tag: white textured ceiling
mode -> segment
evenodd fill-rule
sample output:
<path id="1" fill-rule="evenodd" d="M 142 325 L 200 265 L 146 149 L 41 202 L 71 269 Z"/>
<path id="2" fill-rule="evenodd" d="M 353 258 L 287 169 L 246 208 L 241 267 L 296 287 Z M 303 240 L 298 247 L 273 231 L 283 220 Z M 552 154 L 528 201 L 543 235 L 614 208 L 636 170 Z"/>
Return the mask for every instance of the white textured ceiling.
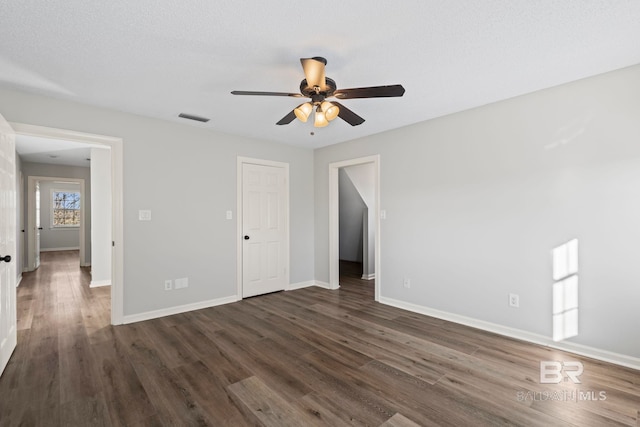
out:
<path id="1" fill-rule="evenodd" d="M 4 0 L 0 3 L 0 85 L 235 134 L 309 147 L 318 147 L 361 137 L 640 63 L 640 0 L 445 0 L 435 1 L 327 0 L 323 2 L 222 0 L 50 0 L 46 1 Z M 407 90 L 403 98 L 344 100 L 344 104 L 367 120 L 355 128 L 338 119 L 325 128 L 314 129 L 311 122 L 277 126 L 276 122 L 301 102 L 297 98 L 233 96 L 231 90 L 296 92 L 303 77 L 299 57 L 324 56 L 328 61 L 326 72 L 342 88 L 402 83 Z M 176 117 L 183 112 L 212 118 L 204 125 Z"/>
<path id="2" fill-rule="evenodd" d="M 16 150 L 20 156 L 23 162 L 41 163 L 59 165 L 63 165 L 85 167 L 90 167 L 91 149 L 92 145 L 84 143 L 25 135 L 18 134 L 16 137 Z"/>

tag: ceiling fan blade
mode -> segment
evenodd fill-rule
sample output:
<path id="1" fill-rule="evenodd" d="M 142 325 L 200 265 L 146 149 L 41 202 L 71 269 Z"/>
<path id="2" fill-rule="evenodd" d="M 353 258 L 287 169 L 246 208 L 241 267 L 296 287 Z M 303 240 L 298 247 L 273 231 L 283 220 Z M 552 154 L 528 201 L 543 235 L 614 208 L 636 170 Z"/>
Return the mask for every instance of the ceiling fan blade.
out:
<path id="1" fill-rule="evenodd" d="M 297 93 L 272 92 L 252 91 L 232 91 L 231 94 L 236 95 L 249 95 L 272 96 L 278 96 L 299 97 L 304 97 L 304 95 Z"/>
<path id="2" fill-rule="evenodd" d="M 339 108 L 339 112 L 338 117 L 339 117 L 351 125 L 356 126 L 361 124 L 366 120 L 361 117 L 340 103 L 339 102 L 331 101 L 331 103 L 335 105 Z"/>
<path id="3" fill-rule="evenodd" d="M 335 91 L 333 95 L 337 98 L 342 99 L 367 98 L 386 97 L 401 97 L 406 92 L 402 85 L 389 85 L 387 86 L 364 87 L 360 88 L 340 89 Z"/>
<path id="4" fill-rule="evenodd" d="M 322 91 L 326 90 L 325 66 L 327 62 L 326 59 L 319 57 L 312 58 L 302 58 L 300 59 L 304 72 L 308 86 L 312 88 L 317 85 Z"/>
<path id="5" fill-rule="evenodd" d="M 296 117 L 296 116 L 293 110 L 285 116 L 279 121 L 275 124 L 280 125 L 285 125 L 291 123 Z"/>

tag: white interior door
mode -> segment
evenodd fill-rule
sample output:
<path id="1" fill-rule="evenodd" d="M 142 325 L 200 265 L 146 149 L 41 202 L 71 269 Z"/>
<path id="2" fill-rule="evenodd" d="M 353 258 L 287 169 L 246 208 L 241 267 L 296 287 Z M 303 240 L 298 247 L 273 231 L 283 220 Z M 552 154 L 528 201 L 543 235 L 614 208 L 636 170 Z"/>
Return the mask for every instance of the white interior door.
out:
<path id="1" fill-rule="evenodd" d="M 16 248 L 16 193 L 15 170 L 15 137 L 13 131 L 4 118 L 0 114 L 0 257 L 3 257 L 0 261 L 0 375 L 3 371 L 17 343 L 16 290 L 16 281 L 17 277 L 15 268 Z"/>
<path id="2" fill-rule="evenodd" d="M 288 209 L 287 170 L 281 167 L 242 163 L 242 229 L 243 233 L 242 264 L 242 297 L 248 297 L 283 290 L 288 286 Z"/>

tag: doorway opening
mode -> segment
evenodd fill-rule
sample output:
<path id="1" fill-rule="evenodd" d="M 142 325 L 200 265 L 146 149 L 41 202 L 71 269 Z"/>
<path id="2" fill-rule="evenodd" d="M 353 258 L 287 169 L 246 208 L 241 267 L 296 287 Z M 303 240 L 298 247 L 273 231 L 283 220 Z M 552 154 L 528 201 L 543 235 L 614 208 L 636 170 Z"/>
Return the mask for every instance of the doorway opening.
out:
<path id="1" fill-rule="evenodd" d="M 91 242 L 87 245 L 87 236 L 90 240 L 90 230 L 87 234 L 87 227 L 85 178 L 50 177 L 31 175 L 27 175 L 27 196 L 26 221 L 27 225 L 24 235 L 26 242 L 26 249 L 23 255 L 26 261 L 23 266 L 23 271 L 33 271 L 39 269 L 41 252 L 62 251 L 79 251 L 78 263 L 80 267 L 85 267 L 91 264 L 90 256 L 87 256 L 87 246 L 91 247 Z M 17 214 L 24 217 L 23 212 Z"/>
<path id="2" fill-rule="evenodd" d="M 381 279 L 380 250 L 380 196 L 380 160 L 379 155 L 364 157 L 329 164 L 329 180 L 330 184 L 329 203 L 329 284 L 331 289 L 338 289 L 340 285 L 340 277 L 341 251 L 343 256 L 349 257 L 345 251 L 351 251 L 351 259 L 356 253 L 356 260 L 360 251 L 362 260 L 362 271 L 361 280 L 375 280 L 374 300 L 379 301 Z M 350 209 L 356 225 L 343 227 L 340 223 L 341 217 L 341 190 L 340 185 L 342 175 L 343 191 L 348 191 L 350 182 L 352 186 L 351 191 L 355 190 L 362 201 L 361 203 L 354 203 Z M 351 269 L 352 275 L 354 266 L 343 262 L 343 268 Z M 354 251 L 353 240 L 345 241 L 345 239 L 358 239 L 357 246 Z M 361 215 L 358 222 L 357 215 Z M 360 234 L 362 244 L 359 239 Z M 341 236 L 341 227 L 343 231 Z"/>
<path id="3" fill-rule="evenodd" d="M 91 217 L 83 215 L 89 206 L 89 202 L 85 203 L 85 197 L 80 198 L 81 208 L 78 214 L 82 217 L 81 222 L 86 224 L 90 221 L 91 227 L 88 231 L 83 227 L 79 228 L 79 264 L 91 264 L 92 274 L 91 287 L 111 285 L 111 324 L 121 324 L 123 320 L 123 242 L 122 179 L 122 139 L 52 128 L 16 123 L 11 123 L 17 138 L 31 138 L 33 157 L 23 156 L 30 158 L 27 162 L 46 163 L 38 160 L 38 155 L 54 158 L 64 155 L 71 157 L 80 155 L 82 161 L 90 162 L 91 198 Z M 36 196 L 36 184 L 52 181 L 60 186 L 64 183 L 77 182 L 80 186 L 84 186 L 84 179 L 78 178 L 59 177 L 55 174 L 46 174 L 40 175 L 24 173 L 28 178 L 27 204 L 26 211 L 22 208 L 18 215 L 28 214 L 24 236 L 27 255 L 22 263 L 26 270 L 37 268 L 36 255 L 35 240 L 38 229 L 50 226 L 47 221 L 36 226 L 35 219 L 50 220 L 35 214 Z M 87 246 L 91 248 L 91 254 L 85 254 Z M 82 189 L 81 194 L 86 195 L 88 189 Z M 86 234 L 86 240 L 81 240 Z M 46 167 L 40 170 L 46 171 Z"/>

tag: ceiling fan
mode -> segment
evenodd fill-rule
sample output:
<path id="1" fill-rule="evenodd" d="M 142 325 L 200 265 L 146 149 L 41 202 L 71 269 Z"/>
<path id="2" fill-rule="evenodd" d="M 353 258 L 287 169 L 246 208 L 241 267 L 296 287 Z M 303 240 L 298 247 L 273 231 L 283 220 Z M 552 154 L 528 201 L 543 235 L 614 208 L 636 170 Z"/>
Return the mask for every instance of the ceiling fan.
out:
<path id="1" fill-rule="evenodd" d="M 309 97 L 311 102 L 305 102 L 297 107 L 275 124 L 280 125 L 285 125 L 290 123 L 296 118 L 305 123 L 315 108 L 314 127 L 326 127 L 332 119 L 339 117 L 351 125 L 356 126 L 361 124 L 366 120 L 337 101 L 327 101 L 327 98 L 348 99 L 359 98 L 402 97 L 405 91 L 402 85 L 377 86 L 345 89 L 338 89 L 334 80 L 325 76 L 326 59 L 321 57 L 300 58 L 305 77 L 300 84 L 300 93 L 248 91 L 231 91 L 232 95 L 286 96 L 300 98 Z"/>

